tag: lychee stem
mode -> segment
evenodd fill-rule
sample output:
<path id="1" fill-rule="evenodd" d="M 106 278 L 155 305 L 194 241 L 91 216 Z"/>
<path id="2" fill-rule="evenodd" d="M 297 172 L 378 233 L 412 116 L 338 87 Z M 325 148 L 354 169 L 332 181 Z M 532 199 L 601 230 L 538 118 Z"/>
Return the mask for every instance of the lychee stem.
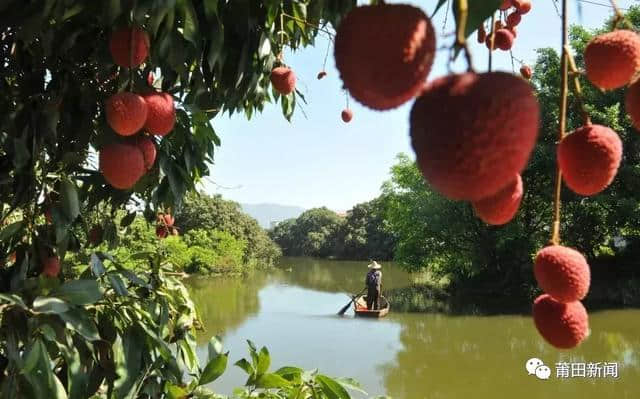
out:
<path id="1" fill-rule="evenodd" d="M 618 25 L 622 22 L 626 25 L 628 29 L 632 30 L 636 30 L 632 23 L 628 20 L 620 10 L 617 4 L 616 0 L 610 0 L 610 2 L 614 10 L 615 16 L 613 22 L 613 29 L 617 29 Z"/>
<path id="2" fill-rule="evenodd" d="M 326 65 L 332 40 L 329 40 L 328 42 L 326 51 L 323 63 L 322 71 L 325 71 L 326 69 Z"/>
<path id="3" fill-rule="evenodd" d="M 131 17 L 131 26 L 129 31 L 130 33 L 130 40 L 129 69 L 128 67 L 129 75 L 129 91 L 133 91 L 134 84 L 133 79 L 133 72 L 134 50 L 135 52 L 134 45 L 135 44 L 134 37 L 135 11 L 137 4 L 137 0 L 133 0 L 132 5 L 130 17 Z"/>
<path id="4" fill-rule="evenodd" d="M 575 92 L 582 117 L 583 125 L 590 125 L 591 121 L 590 116 L 586 108 L 583 100 L 583 96 L 579 79 L 580 72 L 577 68 L 575 61 L 571 53 L 569 46 L 565 46 L 564 51 L 567 57 L 570 69 L 572 74 L 574 91 Z"/>
<path id="5" fill-rule="evenodd" d="M 562 38 L 561 61 L 561 87 L 560 110 L 558 133 L 558 145 L 565 136 L 567 113 L 568 83 L 568 54 L 564 50 L 568 40 L 568 13 L 567 0 L 562 0 Z M 561 207 L 561 199 L 562 177 L 561 171 L 556 161 L 556 174 L 554 200 L 554 210 L 552 228 L 551 244 L 558 245 L 560 242 L 560 229 Z"/>
<path id="6" fill-rule="evenodd" d="M 495 22 L 495 11 L 491 18 L 491 32 L 488 38 L 489 41 L 490 39 L 490 44 L 488 62 L 488 72 L 492 72 L 492 61 L 495 42 L 495 28 L 494 30 Z"/>
<path id="7" fill-rule="evenodd" d="M 456 7 L 458 11 L 457 31 L 456 38 L 456 45 L 464 50 L 465 57 L 467 61 L 468 67 L 468 71 L 473 71 L 473 65 L 472 58 L 470 50 L 466 41 L 466 29 L 468 17 L 468 0 L 456 0 Z"/>

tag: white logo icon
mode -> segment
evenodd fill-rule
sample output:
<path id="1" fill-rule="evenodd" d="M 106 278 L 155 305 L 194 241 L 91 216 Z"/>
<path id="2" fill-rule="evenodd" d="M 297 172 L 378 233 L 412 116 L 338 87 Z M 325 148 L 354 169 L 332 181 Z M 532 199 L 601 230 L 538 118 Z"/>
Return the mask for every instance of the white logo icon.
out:
<path id="1" fill-rule="evenodd" d="M 551 372 L 549 367 L 544 365 L 543 361 L 537 358 L 531 358 L 526 362 L 525 367 L 529 375 L 535 375 L 539 379 L 545 380 L 550 378 Z"/>

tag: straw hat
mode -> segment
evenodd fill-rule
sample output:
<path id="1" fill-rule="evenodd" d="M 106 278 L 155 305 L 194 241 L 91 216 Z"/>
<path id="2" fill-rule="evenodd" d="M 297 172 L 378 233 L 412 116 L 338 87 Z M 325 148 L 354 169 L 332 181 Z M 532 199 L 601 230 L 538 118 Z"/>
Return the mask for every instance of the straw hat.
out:
<path id="1" fill-rule="evenodd" d="M 372 263 L 368 265 L 369 270 L 370 269 L 374 269 L 378 270 L 382 268 L 382 266 L 375 261 L 372 262 Z"/>

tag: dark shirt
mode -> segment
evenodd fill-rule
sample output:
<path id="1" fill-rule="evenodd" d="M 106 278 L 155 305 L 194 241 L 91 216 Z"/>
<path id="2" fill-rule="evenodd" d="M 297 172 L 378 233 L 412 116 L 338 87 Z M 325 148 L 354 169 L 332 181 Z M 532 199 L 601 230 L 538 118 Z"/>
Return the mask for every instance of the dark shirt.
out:
<path id="1" fill-rule="evenodd" d="M 379 291 L 380 291 L 381 285 L 382 275 L 382 271 L 373 269 L 368 272 L 366 277 L 365 280 L 365 286 L 366 284 L 369 289 L 375 289 Z M 373 275 L 371 274 L 375 275 L 376 279 L 375 278 L 376 283 L 374 284 L 370 284 L 369 279 L 369 275 Z"/>

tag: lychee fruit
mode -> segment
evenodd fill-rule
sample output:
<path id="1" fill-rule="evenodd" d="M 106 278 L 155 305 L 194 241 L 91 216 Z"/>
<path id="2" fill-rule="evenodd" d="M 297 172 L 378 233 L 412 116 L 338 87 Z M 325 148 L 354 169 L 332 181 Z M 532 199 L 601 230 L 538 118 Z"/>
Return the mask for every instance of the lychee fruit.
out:
<path id="1" fill-rule="evenodd" d="M 155 79 L 154 73 L 150 71 L 147 76 L 147 82 L 148 86 L 153 86 Z"/>
<path id="2" fill-rule="evenodd" d="M 503 0 L 500 6 L 499 5 L 499 9 L 503 11 L 508 9 L 513 6 L 512 1 L 513 0 Z"/>
<path id="3" fill-rule="evenodd" d="M 514 39 L 517 38 L 517 28 L 514 26 L 508 26 L 504 29 L 507 29 L 513 35 Z"/>
<path id="4" fill-rule="evenodd" d="M 494 23 L 494 29 L 492 30 L 496 31 L 505 27 L 504 23 L 500 20 L 496 20 Z"/>
<path id="5" fill-rule="evenodd" d="M 517 212 L 523 196 L 523 183 L 520 174 L 509 184 L 495 194 L 472 204 L 474 210 L 477 216 L 486 223 L 492 225 L 502 225 L 511 221 Z"/>
<path id="6" fill-rule="evenodd" d="M 104 232 L 102 226 L 96 224 L 89 230 L 88 235 L 88 243 L 94 246 L 99 245 L 102 241 Z"/>
<path id="7" fill-rule="evenodd" d="M 353 116 L 353 113 L 351 109 L 346 109 L 341 112 L 341 117 L 343 121 L 343 122 L 347 123 L 351 121 Z"/>
<path id="8" fill-rule="evenodd" d="M 633 125 L 636 129 L 640 130 L 640 80 L 638 80 L 633 83 L 626 89 L 625 100 L 625 108 L 627 113 L 630 117 Z"/>
<path id="9" fill-rule="evenodd" d="M 579 128 L 565 137 L 558 146 L 557 151 L 558 164 L 567 186 L 576 193 L 587 196 L 597 194 L 605 189 L 614 179 L 621 161 L 622 153 L 622 143 L 618 135 L 610 128 L 600 125 L 587 125 Z"/>
<path id="10" fill-rule="evenodd" d="M 589 328 L 588 317 L 587 312 L 582 303 L 578 301 L 567 303 L 562 303 L 555 300 L 547 294 L 544 294 L 535 299 L 532 310 L 534 322 L 537 329 L 541 335 L 548 343 L 557 348 L 562 349 L 570 349 L 575 347 L 581 343 L 587 336 Z"/>
<path id="11" fill-rule="evenodd" d="M 318 73 L 317 78 L 319 80 L 320 80 L 327 76 L 327 73 L 324 71 L 322 71 Z"/>
<path id="12" fill-rule="evenodd" d="M 521 21 L 522 16 L 519 12 L 515 11 L 517 12 L 513 12 L 508 15 L 506 20 L 508 28 L 509 27 L 514 27 L 518 25 Z"/>
<path id="13" fill-rule="evenodd" d="M 503 28 L 499 29 L 495 32 L 494 39 L 494 48 L 498 48 L 502 50 L 507 51 L 511 49 L 513 45 L 514 41 L 514 36 L 510 30 Z M 487 40 L 487 48 L 491 48 L 490 42 Z"/>
<path id="14" fill-rule="evenodd" d="M 581 300 L 587 295 L 590 284 L 590 269 L 585 258 L 581 253 L 574 249 L 558 245 L 551 245 L 542 249 L 537 253 L 534 266 L 534 275 L 541 289 L 558 301 L 565 303 Z"/>
<path id="15" fill-rule="evenodd" d="M 379 5 L 365 5 L 352 9 L 342 21 L 338 27 L 335 39 L 335 61 L 345 87 L 356 100 L 373 109 L 385 110 L 397 107 L 414 97 L 420 92 L 431 69 L 435 56 L 436 36 L 430 19 L 418 8 L 409 5 L 397 4 L 381 4 Z"/>
<path id="16" fill-rule="evenodd" d="M 587 44 L 584 55 L 584 59 L 587 78 L 597 87 L 604 90 L 611 89 L 615 89 L 623 86 L 630 82 L 635 73 L 640 67 L 640 39 L 635 32 L 628 30 L 615 30 L 615 31 L 599 35 L 595 37 Z"/>
<path id="17" fill-rule="evenodd" d="M 275 68 L 271 72 L 270 79 L 273 86 L 275 90 L 279 93 L 283 95 L 287 95 L 291 93 L 295 90 L 296 80 L 296 76 L 294 72 L 291 68 L 284 66 L 280 66 Z"/>
<path id="18" fill-rule="evenodd" d="M 109 48 L 114 61 L 118 65 L 122 67 L 136 67 L 143 63 L 149 54 L 150 42 L 148 33 L 139 27 L 123 27 L 113 32 L 110 37 Z M 131 50 L 133 42 L 133 53 Z"/>
<path id="19" fill-rule="evenodd" d="M 513 5 L 516 9 L 519 14 L 525 14 L 529 12 L 531 10 L 532 6 L 531 0 L 512 0 Z"/>
<path id="20" fill-rule="evenodd" d="M 153 167 L 156 157 L 156 147 L 152 139 L 148 137 L 140 137 L 136 143 L 137 146 L 143 154 L 145 170 L 148 171 Z"/>
<path id="21" fill-rule="evenodd" d="M 53 223 L 52 210 L 51 208 L 47 208 L 45 211 L 45 220 L 47 224 L 51 224 Z"/>
<path id="22" fill-rule="evenodd" d="M 529 80 L 532 78 L 532 71 L 531 67 L 527 65 L 523 65 L 520 69 L 520 72 L 523 78 Z"/>
<path id="23" fill-rule="evenodd" d="M 513 181 L 514 176 L 524 169 L 537 138 L 539 122 L 539 105 L 530 85 L 521 78 L 502 72 L 490 72 L 481 74 L 469 73 L 442 77 L 430 83 L 414 103 L 410 117 L 412 146 L 417 156 L 417 163 L 425 179 L 438 191 L 450 199 L 476 201 L 493 195 Z"/>
<path id="24" fill-rule="evenodd" d="M 162 225 L 158 225 L 157 227 L 156 225 L 156 236 L 161 239 L 162 239 L 166 238 L 169 234 L 169 228 L 166 226 Z"/>
<path id="25" fill-rule="evenodd" d="M 170 227 L 174 225 L 175 220 L 173 216 L 169 214 L 160 213 L 158 216 L 158 224 Z"/>
<path id="26" fill-rule="evenodd" d="M 45 259 L 42 265 L 42 275 L 49 277 L 57 277 L 60 272 L 61 268 L 60 261 L 57 256 L 52 256 Z"/>
<path id="27" fill-rule="evenodd" d="M 138 132 L 145 124 L 148 114 L 148 108 L 147 104 L 143 98 L 135 93 L 125 92 L 120 92 L 110 97 L 106 102 L 106 118 L 108 123 L 113 130 L 120 135 L 125 136 L 130 136 Z"/>
<path id="28" fill-rule="evenodd" d="M 480 44 L 485 42 L 486 40 L 487 34 L 483 24 L 478 28 L 477 33 L 477 42 L 480 43 Z"/>
<path id="29" fill-rule="evenodd" d="M 174 127 L 176 120 L 176 112 L 173 98 L 170 94 L 163 92 L 150 92 L 142 95 L 148 107 L 148 116 L 144 125 L 145 129 L 150 133 L 155 135 L 164 136 L 168 134 Z"/>
<path id="30" fill-rule="evenodd" d="M 131 144 L 119 143 L 113 143 L 107 145 L 101 149 L 99 156 L 99 169 L 108 183 L 112 186 L 118 189 L 129 189 L 135 185 L 138 180 L 142 177 L 145 171 L 145 166 L 143 154 L 137 146 Z"/>

